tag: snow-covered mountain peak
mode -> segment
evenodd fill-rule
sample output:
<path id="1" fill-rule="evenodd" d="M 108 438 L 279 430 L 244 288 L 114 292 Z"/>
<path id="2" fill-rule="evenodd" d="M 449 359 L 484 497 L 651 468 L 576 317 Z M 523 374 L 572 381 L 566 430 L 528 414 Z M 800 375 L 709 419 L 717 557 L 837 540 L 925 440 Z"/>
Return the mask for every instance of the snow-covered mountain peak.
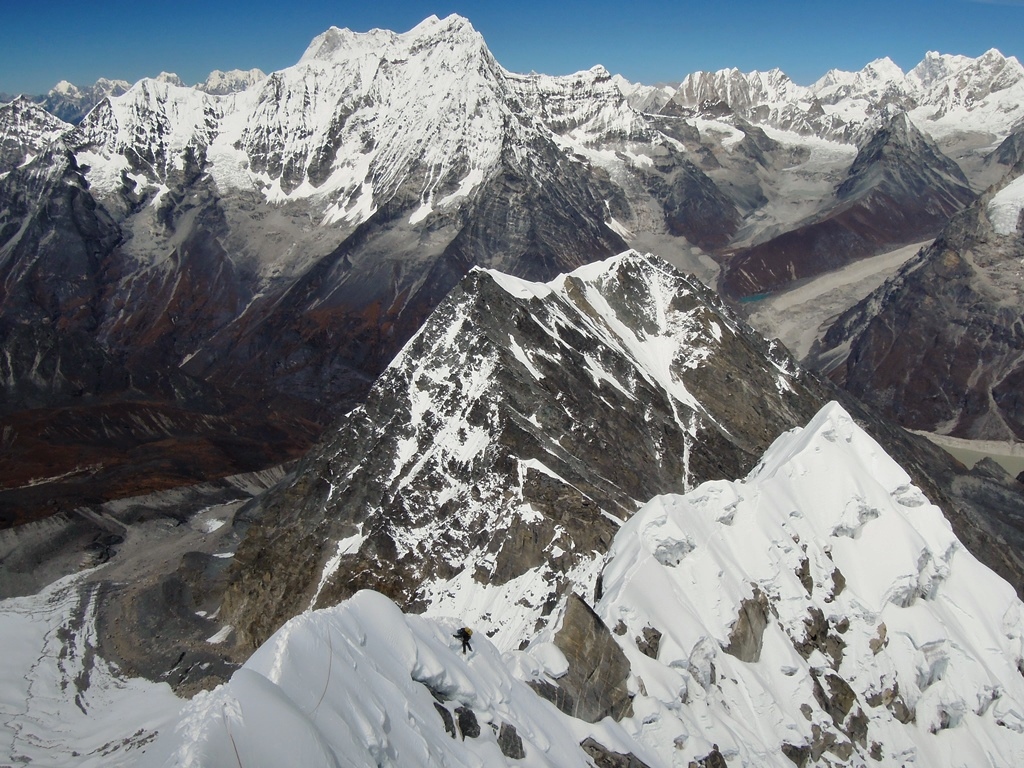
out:
<path id="1" fill-rule="evenodd" d="M 786 765 L 783 754 L 798 763 L 868 765 L 872 759 L 901 765 L 1017 764 L 1024 753 L 1024 683 L 1017 668 L 1024 656 L 1024 608 L 1008 584 L 980 565 L 957 540 L 944 516 L 910 481 L 908 475 L 835 403 L 826 406 L 804 427 L 780 436 L 744 481 L 707 483 L 684 495 L 654 499 L 623 525 L 613 544 L 602 579 L 605 592 L 596 608 L 609 627 L 620 626 L 626 652 L 645 693 L 634 701 L 634 711 L 656 713 L 657 727 L 641 727 L 640 740 L 649 744 L 662 737 L 661 756 L 667 765 L 674 755 L 662 735 L 667 732 L 716 741 L 736 765 Z M 686 705 L 671 706 L 680 695 Z"/>
<path id="2" fill-rule="evenodd" d="M 267 75 L 258 68 L 247 70 L 231 70 L 226 72 L 219 70 L 212 71 L 204 82 L 196 85 L 197 89 L 212 95 L 226 95 L 244 90 L 265 79 Z"/>
<path id="3" fill-rule="evenodd" d="M 467 18 L 455 13 L 442 18 L 432 14 L 413 28 L 408 34 L 416 38 L 451 37 L 480 38 L 480 35 Z"/>
<path id="4" fill-rule="evenodd" d="M 620 75 L 616 74 L 611 77 L 614 84 L 626 98 L 630 106 L 638 112 L 651 113 L 657 113 L 672 97 L 676 89 L 674 85 L 667 85 L 649 86 L 632 82 Z"/>
<path id="5" fill-rule="evenodd" d="M 183 84 L 176 75 L 142 79 L 121 96 L 106 97 L 84 118 L 77 131 L 81 148 L 78 154 L 80 161 L 93 168 L 90 181 L 100 192 L 113 195 L 122 186 L 121 171 L 128 170 L 141 175 L 138 181 L 158 185 L 164 184 L 169 175 L 181 170 L 187 161 L 185 153 L 201 154 L 217 134 L 219 114 L 216 98 Z"/>
<path id="6" fill-rule="evenodd" d="M 339 56 L 350 56 L 357 52 L 367 52 L 379 49 L 382 45 L 391 44 L 398 38 L 398 34 L 388 30 L 374 29 L 364 33 L 359 33 L 346 28 L 332 27 L 314 38 L 297 63 L 302 64 L 314 61 L 330 61 Z"/>
<path id="7" fill-rule="evenodd" d="M 991 93 L 1006 89 L 1024 80 L 1024 68 L 1015 57 L 1004 57 L 997 49 L 991 49 L 978 58 L 929 52 L 923 61 L 910 71 L 906 77 L 921 91 L 922 97 L 929 101 L 956 102 L 956 105 L 970 106 Z"/>
<path id="8" fill-rule="evenodd" d="M 82 92 L 78 87 L 66 80 L 61 80 L 51 89 L 51 93 L 57 94 L 68 97 L 77 97 Z"/>
<path id="9" fill-rule="evenodd" d="M 186 87 L 185 84 L 177 74 L 166 72 L 161 72 L 153 79 L 158 82 L 179 87 Z"/>
<path id="10" fill-rule="evenodd" d="M 883 57 L 869 62 L 861 71 L 866 78 L 885 80 L 901 80 L 905 75 L 902 69 L 889 57 Z"/>
<path id="11" fill-rule="evenodd" d="M 401 55 L 407 55 L 426 46 L 438 44 L 443 41 L 459 45 L 470 44 L 483 45 L 483 38 L 466 18 L 454 13 L 442 19 L 432 15 L 405 33 L 396 33 L 390 30 L 374 29 L 361 33 L 345 28 L 332 27 L 315 38 L 300 59 L 299 64 L 317 61 L 328 62 L 350 59 L 370 53 Z"/>

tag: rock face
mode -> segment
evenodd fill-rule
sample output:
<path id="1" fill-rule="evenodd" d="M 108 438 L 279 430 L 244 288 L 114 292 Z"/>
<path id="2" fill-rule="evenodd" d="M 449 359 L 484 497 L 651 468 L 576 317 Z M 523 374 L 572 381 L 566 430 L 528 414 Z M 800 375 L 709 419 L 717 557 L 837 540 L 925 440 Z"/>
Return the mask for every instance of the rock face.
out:
<path id="1" fill-rule="evenodd" d="M 749 468 L 770 438 L 824 403 L 824 389 L 736 319 L 710 291 L 654 257 L 628 253 L 545 284 L 529 283 L 477 269 L 439 309 L 376 383 L 369 396 L 303 464 L 293 486 L 270 495 L 235 559 L 235 582 L 225 609 L 245 642 L 257 644 L 289 616 L 308 605 L 331 604 L 360 588 L 373 587 L 409 607 L 444 609 L 446 593 L 483 585 L 510 590 L 507 599 L 528 605 L 536 620 L 547 615 L 572 582 L 574 569 L 588 569 L 641 499 Z M 541 575 L 528 589 L 516 581 L 534 569 Z M 496 609 L 489 626 L 500 631 L 502 622 Z"/>
<path id="2" fill-rule="evenodd" d="M 936 241 L 905 265 L 895 277 L 837 320 L 813 353 L 832 378 L 906 427 L 977 439 L 1024 440 L 1024 410 L 1020 403 L 1020 384 L 1024 379 L 1024 347 L 1021 343 L 1019 301 L 1019 265 L 1024 253 L 1024 241 L 1019 221 L 1022 162 L 1018 159 L 1006 178 L 953 220 Z"/>
<path id="3" fill-rule="evenodd" d="M 574 594 L 567 599 L 561 627 L 555 635 L 554 643 L 564 654 L 568 663 L 568 672 L 556 680 L 557 693 L 553 697 L 554 703 L 566 714 L 594 723 L 608 717 L 618 720 L 632 715 L 631 698 L 627 684 L 631 667 L 628 661 L 600 617 L 578 595 Z"/>
<path id="4" fill-rule="evenodd" d="M 976 197 L 959 167 L 945 156 L 913 125 L 905 113 L 901 113 L 873 135 L 861 149 L 835 194 L 836 203 L 823 214 L 785 233 L 733 255 L 728 261 L 721 283 L 722 290 L 737 298 L 778 290 L 791 283 L 845 266 L 850 262 L 904 245 L 934 237 L 954 215 Z"/>

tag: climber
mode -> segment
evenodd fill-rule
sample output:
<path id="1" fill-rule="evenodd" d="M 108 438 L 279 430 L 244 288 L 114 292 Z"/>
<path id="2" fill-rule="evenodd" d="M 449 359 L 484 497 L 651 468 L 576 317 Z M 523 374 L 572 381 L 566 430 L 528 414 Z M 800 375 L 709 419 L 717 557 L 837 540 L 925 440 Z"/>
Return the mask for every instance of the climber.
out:
<path id="1" fill-rule="evenodd" d="M 471 652 L 470 639 L 473 633 L 472 630 L 467 627 L 462 627 L 452 636 L 462 641 L 462 654 L 466 654 L 467 650 Z"/>

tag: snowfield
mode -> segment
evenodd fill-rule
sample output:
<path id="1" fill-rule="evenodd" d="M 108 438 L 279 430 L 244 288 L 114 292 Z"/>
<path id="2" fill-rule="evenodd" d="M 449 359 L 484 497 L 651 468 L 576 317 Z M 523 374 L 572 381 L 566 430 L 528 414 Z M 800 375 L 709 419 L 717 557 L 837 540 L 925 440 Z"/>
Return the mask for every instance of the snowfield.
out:
<path id="1" fill-rule="evenodd" d="M 813 764 L 951 766 L 1024 765 L 1024 608 L 1009 585 L 984 567 L 958 542 L 942 514 L 843 409 L 833 402 L 804 427 L 780 436 L 745 480 L 707 482 L 689 493 L 654 498 L 621 527 L 603 564 L 603 594 L 595 607 L 631 664 L 632 716 L 590 724 L 565 715 L 527 685 L 564 676 L 568 662 L 555 643 L 558 628 L 531 637 L 524 626 L 525 651 L 502 651 L 477 631 L 469 656 L 459 653 L 458 617 L 404 615 L 387 597 L 366 591 L 335 607 L 303 613 L 286 624 L 223 686 L 182 703 L 163 685 L 122 679 L 89 648 L 90 609 L 70 578 L 36 596 L 3 601 L 0 630 L 7 658 L 0 681 L 0 761 L 51 765 L 230 766 L 590 766 L 579 744 L 588 738 L 654 766 L 684 765 L 706 757 L 716 743 L 730 766 L 792 766 L 783 749 Z M 69 654 L 59 646 L 73 622 Z"/>
<path id="2" fill-rule="evenodd" d="M 1016 179 L 1005 187 L 993 197 L 988 206 L 987 213 L 996 232 L 1002 235 L 1011 235 L 1017 232 L 1020 215 L 1024 205 L 1024 175 Z"/>

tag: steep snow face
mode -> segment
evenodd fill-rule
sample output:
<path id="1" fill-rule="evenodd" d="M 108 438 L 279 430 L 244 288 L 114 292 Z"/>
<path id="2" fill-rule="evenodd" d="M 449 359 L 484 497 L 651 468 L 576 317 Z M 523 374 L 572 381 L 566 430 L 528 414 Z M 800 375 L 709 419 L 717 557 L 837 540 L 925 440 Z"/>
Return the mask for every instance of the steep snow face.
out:
<path id="1" fill-rule="evenodd" d="M 806 427 L 781 436 L 745 481 L 708 483 L 688 494 L 655 499 L 624 525 L 613 546 L 604 573 L 605 594 L 597 608 L 610 627 L 619 624 L 641 693 L 633 708 L 645 714 L 637 736 L 669 762 L 679 744 L 688 755 L 701 755 L 706 741 L 717 741 L 732 765 L 787 765 L 781 750 L 839 762 L 936 765 L 1019 764 L 1024 757 L 1024 682 L 1018 670 L 1024 651 L 1024 613 L 1011 587 L 979 564 L 956 539 L 939 509 L 931 505 L 905 474 L 835 403 L 822 410 Z M 661 642 L 655 659 L 645 657 L 628 639 L 644 637 L 645 627 L 658 630 Z"/>
<path id="2" fill-rule="evenodd" d="M 688 75 L 680 86 L 675 98 L 683 104 L 697 106 L 707 103 L 724 102 L 735 109 L 745 111 L 755 106 L 787 103 L 808 99 L 809 89 L 797 85 L 780 70 L 774 69 L 767 72 L 754 71 L 746 74 L 735 68 L 713 72 L 699 72 Z"/>
<path id="3" fill-rule="evenodd" d="M 1008 585 L 978 563 L 957 541 L 942 514 L 841 407 L 832 402 L 805 426 L 780 436 L 745 480 L 708 482 L 683 495 L 660 496 L 641 508 L 616 534 L 603 569 L 603 594 L 595 608 L 629 661 L 632 715 L 591 725 L 568 716 L 535 694 L 524 682 L 540 688 L 572 671 L 554 627 L 537 634 L 525 629 L 526 650 L 500 653 L 483 631 L 474 634 L 472 654 L 463 657 L 452 634 L 461 620 L 407 616 L 377 592 L 361 592 L 337 607 L 302 614 L 285 625 L 221 689 L 198 695 L 182 712 L 175 730 L 165 729 L 139 765 L 273 765 L 300 759 L 304 765 L 505 765 L 520 758 L 530 765 L 590 765 L 579 746 L 586 740 L 655 768 L 702 761 L 717 748 L 730 766 L 923 765 L 1019 765 L 1024 758 L 1024 606 Z"/>
<path id="4" fill-rule="evenodd" d="M 1005 57 L 993 48 L 977 59 L 929 53 L 924 60 L 907 75 L 908 82 L 917 89 L 918 108 L 913 112 L 915 119 L 924 119 L 931 134 L 938 136 L 962 130 L 973 130 L 991 134 L 1007 134 L 1021 126 L 1024 116 L 1021 106 L 1024 102 L 1024 68 L 1015 57 Z"/>

